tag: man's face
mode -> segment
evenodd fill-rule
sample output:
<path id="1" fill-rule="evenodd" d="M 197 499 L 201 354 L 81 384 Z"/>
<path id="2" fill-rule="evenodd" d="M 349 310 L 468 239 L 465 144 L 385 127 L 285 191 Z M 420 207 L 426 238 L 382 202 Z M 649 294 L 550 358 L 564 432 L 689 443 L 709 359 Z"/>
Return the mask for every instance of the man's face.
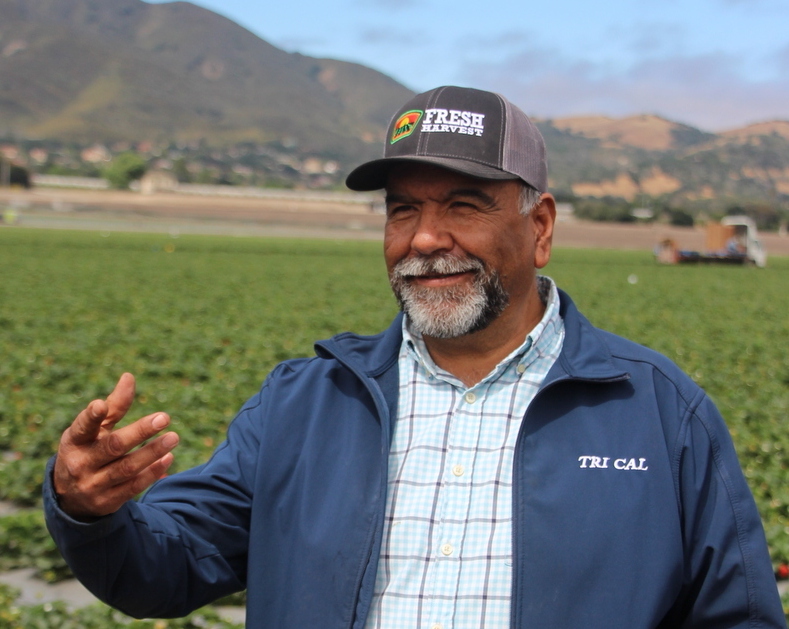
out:
<path id="1" fill-rule="evenodd" d="M 535 270 L 535 240 L 532 219 L 519 213 L 522 184 L 517 180 L 494 181 L 477 179 L 427 165 L 397 165 L 390 173 L 387 184 L 387 217 L 384 248 L 387 267 L 393 291 L 416 330 L 431 338 L 455 338 L 487 328 L 508 309 L 523 310 L 534 286 Z"/>

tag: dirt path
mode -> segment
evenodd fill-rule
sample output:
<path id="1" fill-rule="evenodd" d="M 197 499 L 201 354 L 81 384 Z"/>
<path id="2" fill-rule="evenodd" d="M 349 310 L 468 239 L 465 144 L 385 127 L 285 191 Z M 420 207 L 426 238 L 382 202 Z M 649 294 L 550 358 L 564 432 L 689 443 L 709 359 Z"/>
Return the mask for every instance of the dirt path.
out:
<path id="1" fill-rule="evenodd" d="M 9 207 L 16 216 L 15 224 L 24 227 L 228 235 L 239 236 L 276 236 L 381 240 L 385 216 L 371 211 L 371 203 L 347 203 L 348 195 L 326 196 L 318 199 L 306 196 L 273 199 L 241 198 L 160 193 L 152 195 L 117 191 L 89 191 L 39 188 L 31 191 L 0 190 L 0 212 Z M 704 233 L 701 229 L 673 227 L 661 224 L 643 224 L 639 225 L 560 220 L 556 227 L 554 243 L 558 247 L 623 249 L 652 251 L 657 242 L 670 237 L 683 249 L 704 249 Z M 789 256 L 789 237 L 772 234 L 760 234 L 769 255 Z"/>

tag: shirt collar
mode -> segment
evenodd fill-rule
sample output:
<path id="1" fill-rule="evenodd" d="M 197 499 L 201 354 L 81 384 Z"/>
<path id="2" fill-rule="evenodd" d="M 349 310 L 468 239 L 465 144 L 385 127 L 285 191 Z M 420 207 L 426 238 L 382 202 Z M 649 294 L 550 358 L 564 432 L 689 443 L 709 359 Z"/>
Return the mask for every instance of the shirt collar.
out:
<path id="1" fill-rule="evenodd" d="M 545 311 L 541 320 L 526 337 L 523 343 L 505 358 L 484 378 L 480 384 L 499 377 L 513 363 L 519 363 L 525 359 L 533 347 L 549 345 L 558 336 L 563 336 L 563 325 L 559 311 L 560 304 L 558 290 L 554 281 L 546 276 L 538 276 L 537 280 L 540 297 L 546 306 Z M 459 380 L 436 365 L 428 351 L 421 334 L 409 329 L 409 321 L 407 315 L 403 317 L 402 326 L 403 339 L 401 353 L 401 358 L 406 354 L 420 364 L 432 376 L 454 382 Z"/>

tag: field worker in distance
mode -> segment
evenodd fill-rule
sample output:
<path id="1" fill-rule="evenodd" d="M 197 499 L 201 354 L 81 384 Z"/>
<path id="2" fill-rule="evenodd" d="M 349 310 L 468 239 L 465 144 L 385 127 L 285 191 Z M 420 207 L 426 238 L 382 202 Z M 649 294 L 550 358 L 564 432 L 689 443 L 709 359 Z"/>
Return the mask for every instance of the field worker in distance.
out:
<path id="1" fill-rule="evenodd" d="M 368 338 L 346 333 L 315 344 L 316 357 L 286 361 L 275 368 L 229 426 L 226 440 L 205 465 L 158 480 L 171 463 L 177 435 L 165 431 L 169 416 L 159 412 L 117 429 L 134 397 L 134 378 L 126 373 L 106 400 L 92 401 L 65 433 L 47 472 L 44 499 L 49 529 L 75 574 L 101 599 L 134 617 L 180 616 L 231 592 L 247 589 L 247 627 L 382 629 L 598 628 L 602 629 L 786 627 L 761 522 L 724 422 L 709 397 L 666 357 L 592 326 L 552 280 L 538 272 L 549 263 L 555 218 L 542 137 L 525 113 L 497 94 L 467 88 L 441 87 L 416 96 L 397 111 L 389 127 L 383 158 L 360 165 L 346 179 L 353 190 L 386 189 L 385 257 L 391 285 L 402 311 L 385 332 Z M 154 484 L 138 502 L 131 498 Z"/>

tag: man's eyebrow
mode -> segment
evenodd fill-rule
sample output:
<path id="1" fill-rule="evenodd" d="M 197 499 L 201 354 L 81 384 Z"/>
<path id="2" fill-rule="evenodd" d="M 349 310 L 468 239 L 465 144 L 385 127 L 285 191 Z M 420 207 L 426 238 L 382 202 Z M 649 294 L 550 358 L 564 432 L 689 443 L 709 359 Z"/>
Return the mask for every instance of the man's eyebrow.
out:
<path id="1" fill-rule="evenodd" d="M 394 193 L 389 193 L 387 192 L 385 196 L 385 204 L 396 203 L 411 203 L 415 202 L 415 200 L 405 195 Z"/>
<path id="2" fill-rule="evenodd" d="M 446 201 L 459 197 L 469 197 L 474 198 L 480 201 L 483 206 L 491 207 L 497 204 L 495 198 L 476 188 L 461 188 L 450 190 L 446 197 Z"/>

